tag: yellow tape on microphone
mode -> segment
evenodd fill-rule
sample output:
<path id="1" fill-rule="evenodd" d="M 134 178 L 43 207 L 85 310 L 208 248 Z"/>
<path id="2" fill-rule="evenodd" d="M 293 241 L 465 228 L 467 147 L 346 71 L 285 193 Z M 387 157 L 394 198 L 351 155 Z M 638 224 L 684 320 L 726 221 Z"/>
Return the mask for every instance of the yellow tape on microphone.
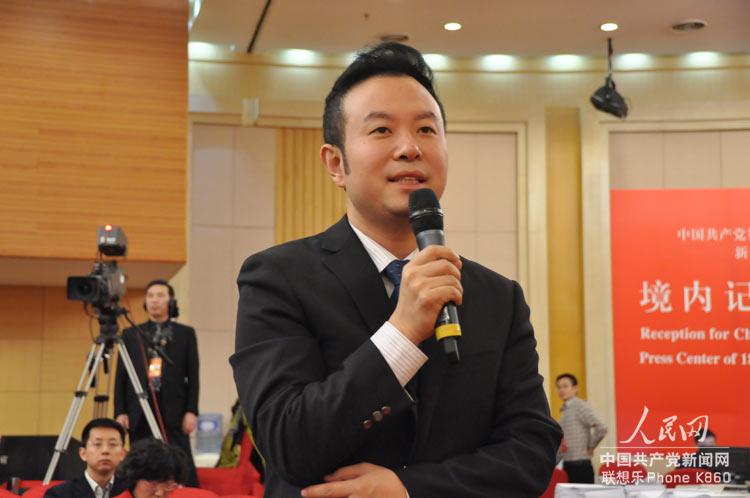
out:
<path id="1" fill-rule="evenodd" d="M 461 328 L 459 324 L 448 323 L 440 326 L 436 327 L 435 332 L 436 338 L 440 341 L 447 337 L 461 337 Z"/>

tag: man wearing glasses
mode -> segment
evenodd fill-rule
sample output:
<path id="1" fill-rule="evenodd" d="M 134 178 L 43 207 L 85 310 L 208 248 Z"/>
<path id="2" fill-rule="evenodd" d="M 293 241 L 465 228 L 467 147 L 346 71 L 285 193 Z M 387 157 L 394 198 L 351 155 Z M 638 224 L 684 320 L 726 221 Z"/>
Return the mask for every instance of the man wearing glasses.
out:
<path id="1" fill-rule="evenodd" d="M 83 476 L 63 483 L 47 490 L 44 498 L 113 498 L 123 492 L 125 488 L 124 483 L 120 480 L 115 478 L 115 470 L 123 459 L 125 454 L 124 448 L 125 430 L 119 423 L 114 420 L 106 418 L 98 418 L 90 421 L 85 427 L 82 433 L 82 446 L 79 451 L 79 456 L 86 464 L 86 469 Z"/>

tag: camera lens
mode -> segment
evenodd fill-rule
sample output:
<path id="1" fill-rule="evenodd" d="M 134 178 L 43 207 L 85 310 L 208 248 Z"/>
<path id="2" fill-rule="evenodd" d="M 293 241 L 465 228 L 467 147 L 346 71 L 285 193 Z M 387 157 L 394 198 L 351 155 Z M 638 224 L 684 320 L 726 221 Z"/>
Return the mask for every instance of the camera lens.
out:
<path id="1" fill-rule="evenodd" d="M 67 298 L 70 300 L 76 300 L 88 302 L 96 302 L 99 294 L 99 286 L 97 277 L 69 277 L 67 287 Z"/>

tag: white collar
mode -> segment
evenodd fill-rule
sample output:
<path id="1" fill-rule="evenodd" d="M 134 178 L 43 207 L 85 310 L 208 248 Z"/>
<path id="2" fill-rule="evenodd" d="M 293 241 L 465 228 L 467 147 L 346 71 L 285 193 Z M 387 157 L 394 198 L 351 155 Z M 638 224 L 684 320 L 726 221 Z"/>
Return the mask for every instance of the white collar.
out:
<path id="1" fill-rule="evenodd" d="M 96 488 L 100 486 L 99 485 L 89 474 L 87 468 L 84 472 L 84 476 L 87 481 L 91 487 L 92 490 L 95 494 Z M 114 480 L 114 473 L 109 480 L 110 488 L 114 487 L 113 486 Z"/>
<path id="2" fill-rule="evenodd" d="M 381 245 L 365 234 L 351 223 L 351 221 L 347 220 L 364 247 L 377 269 L 381 274 L 388 264 L 393 261 L 399 259 Z M 411 260 L 418 254 L 419 250 L 418 247 L 403 259 L 407 260 Z"/>

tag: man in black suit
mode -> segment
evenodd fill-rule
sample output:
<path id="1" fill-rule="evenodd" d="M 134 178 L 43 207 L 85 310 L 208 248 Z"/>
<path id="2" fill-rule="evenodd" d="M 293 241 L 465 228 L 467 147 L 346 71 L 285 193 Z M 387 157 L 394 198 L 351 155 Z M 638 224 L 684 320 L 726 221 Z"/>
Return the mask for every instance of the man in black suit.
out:
<path id="1" fill-rule="evenodd" d="M 300 496 L 413 498 L 538 497 L 548 484 L 562 432 L 551 417 L 542 384 L 528 308 L 518 284 L 458 255 L 448 247 L 432 246 L 418 252 L 408 217 L 408 197 L 415 189 L 428 187 L 441 197 L 447 181 L 447 151 L 443 110 L 432 85 L 432 73 L 417 50 L 388 42 L 360 54 L 336 81 L 326 101 L 321 157 L 333 182 L 347 192 L 347 216 L 323 233 L 272 248 L 247 258 L 237 278 L 240 292 L 235 354 L 230 358 L 239 394 L 257 446 L 267 465 L 266 498 L 288 498 Z M 447 301 L 456 302 L 463 332 L 460 342 L 461 362 L 451 365 L 433 335 L 437 314 Z"/>
<path id="2" fill-rule="evenodd" d="M 189 482 L 191 486 L 197 486 L 197 476 L 192 458 L 189 435 L 197 426 L 199 387 L 199 363 L 196 334 L 193 328 L 172 321 L 178 314 L 173 288 L 165 280 L 154 280 L 147 285 L 144 305 L 149 317 L 149 321 L 123 331 L 122 337 L 143 388 L 149 395 L 149 403 L 168 442 L 182 448 L 192 465 Z M 114 398 L 114 411 L 117 421 L 129 430 L 131 442 L 153 436 L 122 362 L 118 361 Z"/>
<path id="3" fill-rule="evenodd" d="M 48 489 L 45 494 L 45 498 L 114 498 L 126 489 L 124 482 L 115 478 L 115 471 L 125 455 L 124 447 L 125 441 L 125 430 L 117 421 L 107 418 L 98 418 L 90 421 L 84 428 L 82 434 L 82 445 L 79 451 L 79 456 L 86 464 L 86 469 L 83 476 L 60 484 Z"/>

